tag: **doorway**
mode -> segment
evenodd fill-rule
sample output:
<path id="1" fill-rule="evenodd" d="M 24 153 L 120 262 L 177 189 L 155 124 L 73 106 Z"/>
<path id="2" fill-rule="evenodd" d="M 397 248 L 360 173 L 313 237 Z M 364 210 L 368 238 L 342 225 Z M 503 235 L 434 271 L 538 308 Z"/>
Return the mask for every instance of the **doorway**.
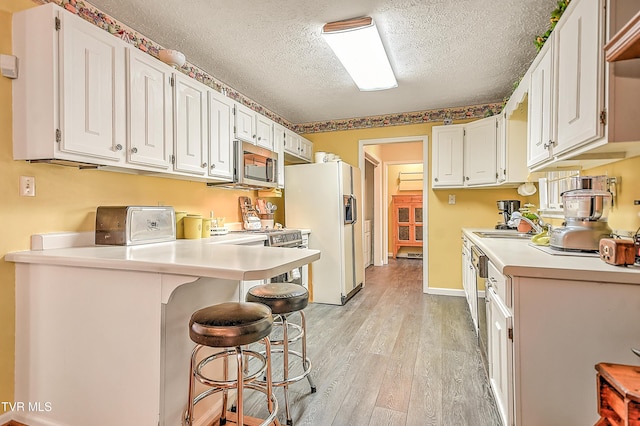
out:
<path id="1" fill-rule="evenodd" d="M 359 169 L 366 171 L 362 175 L 362 184 L 365 189 L 369 183 L 364 180 L 373 175 L 372 195 L 367 196 L 365 191 L 365 207 L 371 200 L 366 199 L 372 197 L 372 218 L 367 218 L 371 224 L 371 244 L 373 248 L 372 257 L 373 265 L 382 266 L 388 263 L 388 251 L 389 243 L 388 232 L 389 214 L 387 182 L 390 178 L 387 169 L 388 164 L 397 163 L 422 163 L 425 175 L 428 170 L 428 135 L 373 139 L 363 139 L 359 141 Z M 428 221 L 424 221 L 422 239 L 424 243 L 422 260 L 416 259 L 416 261 L 428 262 Z M 423 211 L 428 212 L 427 182 L 424 178 L 422 183 L 423 203 Z M 423 267 L 423 292 L 428 293 L 428 268 Z M 399 149 L 400 145 L 394 145 L 392 150 L 390 144 L 403 144 L 407 147 L 411 145 L 414 149 Z M 366 173 L 367 162 L 373 167 L 373 172 Z"/>

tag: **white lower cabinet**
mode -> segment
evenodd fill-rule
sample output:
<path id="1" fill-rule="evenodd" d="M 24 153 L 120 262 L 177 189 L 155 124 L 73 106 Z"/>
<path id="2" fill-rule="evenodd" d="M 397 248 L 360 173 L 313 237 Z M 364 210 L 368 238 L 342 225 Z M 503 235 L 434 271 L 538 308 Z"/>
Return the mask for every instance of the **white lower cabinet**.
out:
<path id="1" fill-rule="evenodd" d="M 513 425 L 513 342 L 512 338 L 513 328 L 513 316 L 497 294 L 493 287 L 488 285 L 485 294 L 487 306 L 487 335 L 488 339 L 487 346 L 489 366 L 489 380 L 502 421 L 504 425 Z"/>
<path id="2" fill-rule="evenodd" d="M 175 171 L 204 176 L 207 172 L 208 166 L 206 158 L 207 146 L 206 123 L 207 97 L 208 87 L 180 73 L 174 73 L 174 125 L 175 143 L 174 153 L 175 157 L 174 166 Z"/>

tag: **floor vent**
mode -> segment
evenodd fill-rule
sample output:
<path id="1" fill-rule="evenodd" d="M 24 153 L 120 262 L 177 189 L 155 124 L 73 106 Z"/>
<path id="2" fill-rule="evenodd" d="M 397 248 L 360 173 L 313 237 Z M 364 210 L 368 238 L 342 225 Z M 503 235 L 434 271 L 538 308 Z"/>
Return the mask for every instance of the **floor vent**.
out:
<path id="1" fill-rule="evenodd" d="M 398 253 L 396 257 L 403 258 L 414 258 L 421 259 L 423 258 L 423 254 L 421 253 Z"/>

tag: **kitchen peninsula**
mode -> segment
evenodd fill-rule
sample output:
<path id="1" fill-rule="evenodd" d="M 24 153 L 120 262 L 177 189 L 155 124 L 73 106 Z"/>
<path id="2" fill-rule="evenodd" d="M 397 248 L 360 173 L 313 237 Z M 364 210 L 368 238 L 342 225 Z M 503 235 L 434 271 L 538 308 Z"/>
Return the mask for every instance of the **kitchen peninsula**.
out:
<path id="1" fill-rule="evenodd" d="M 240 281 L 266 279 L 320 259 L 318 250 L 239 245 L 260 240 L 263 236 L 244 234 L 233 239 L 229 236 L 132 246 L 90 246 L 57 248 L 59 240 L 70 240 L 64 236 L 51 236 L 53 243 L 46 243 L 47 236 L 33 236 L 32 245 L 45 249 L 10 253 L 4 258 L 16 264 L 16 378 L 15 401 L 50 408 L 39 412 L 22 411 L 16 419 L 31 425 L 158 425 L 178 425 L 187 400 L 189 358 L 193 345 L 188 336 L 188 319 L 195 310 L 217 303 L 240 300 Z"/>
<path id="2" fill-rule="evenodd" d="M 640 266 L 621 267 L 607 264 L 595 256 L 580 256 L 561 254 L 550 254 L 530 244 L 529 239 L 481 237 L 483 230 L 463 229 L 463 237 L 481 250 L 489 259 L 486 287 L 489 373 L 492 388 L 506 424 L 525 425 L 574 425 L 595 424 L 598 418 L 595 364 L 602 362 L 637 365 L 638 359 L 630 349 L 640 345 Z"/>

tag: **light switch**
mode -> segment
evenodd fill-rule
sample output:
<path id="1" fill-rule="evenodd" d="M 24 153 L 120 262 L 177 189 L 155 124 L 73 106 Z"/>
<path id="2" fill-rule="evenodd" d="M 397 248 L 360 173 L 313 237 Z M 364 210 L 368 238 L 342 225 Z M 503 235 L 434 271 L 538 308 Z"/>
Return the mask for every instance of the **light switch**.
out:
<path id="1" fill-rule="evenodd" d="M 20 195 L 23 196 L 35 197 L 35 177 L 25 176 L 20 176 Z"/>
<path id="2" fill-rule="evenodd" d="M 452 205 L 456 204 L 456 196 L 454 194 L 450 194 L 448 197 L 448 204 Z"/>

